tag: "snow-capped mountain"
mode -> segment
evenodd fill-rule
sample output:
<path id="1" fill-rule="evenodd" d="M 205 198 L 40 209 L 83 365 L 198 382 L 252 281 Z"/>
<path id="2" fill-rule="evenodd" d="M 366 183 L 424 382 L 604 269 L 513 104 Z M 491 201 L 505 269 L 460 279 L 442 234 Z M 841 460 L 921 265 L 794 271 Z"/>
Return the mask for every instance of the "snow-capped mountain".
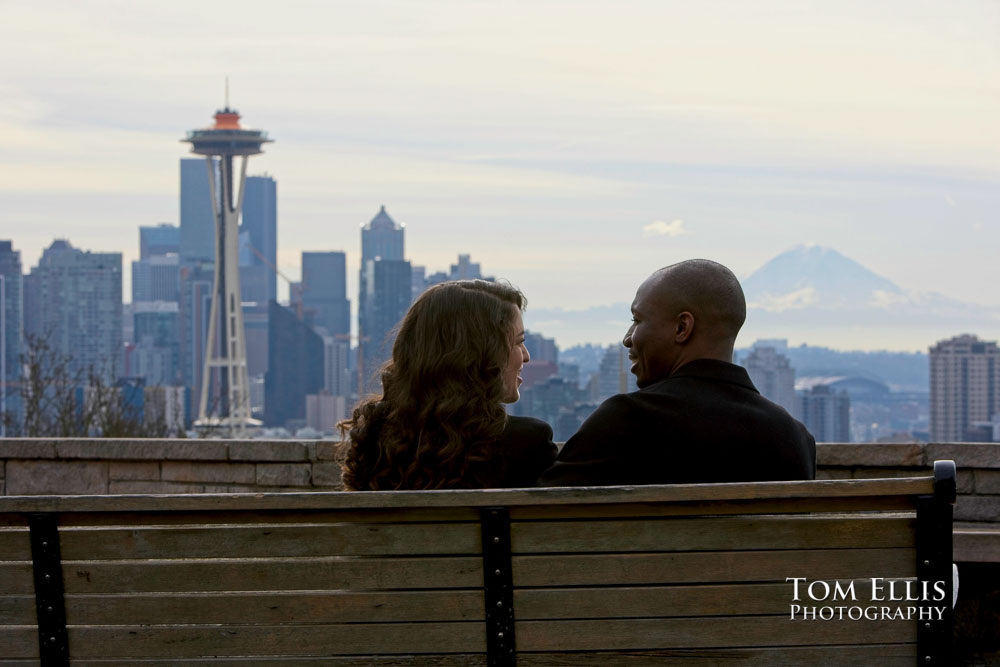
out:
<path id="1" fill-rule="evenodd" d="M 773 312 L 813 307 L 825 308 L 856 308 L 860 306 L 883 306 L 907 301 L 907 296 L 903 290 L 889 280 L 878 275 L 833 249 L 812 245 L 799 245 L 773 258 L 741 282 L 747 297 L 748 307 Z"/>
<path id="2" fill-rule="evenodd" d="M 816 323 L 828 320 L 830 315 L 864 314 L 882 324 L 888 316 L 894 324 L 931 322 L 934 318 L 954 318 L 959 320 L 998 321 L 997 315 L 982 307 L 932 293 L 923 293 L 904 289 L 833 249 L 804 243 L 782 253 L 770 260 L 742 281 L 749 310 L 774 315 L 785 313 L 798 319 L 807 316 Z"/>
<path id="3" fill-rule="evenodd" d="M 963 333 L 975 333 L 987 339 L 1000 338 L 1000 310 L 945 297 L 939 294 L 918 292 L 901 287 L 831 248 L 804 244 L 781 253 L 741 280 L 748 304 L 747 320 L 737 345 L 748 345 L 758 338 L 785 338 L 794 344 L 806 343 L 840 349 L 924 350 L 939 340 Z M 606 344 L 621 340 L 628 322 L 628 301 L 610 305 L 598 305 L 582 310 L 544 309 L 525 312 L 525 322 L 529 328 L 554 338 L 563 347 L 584 341 Z"/>

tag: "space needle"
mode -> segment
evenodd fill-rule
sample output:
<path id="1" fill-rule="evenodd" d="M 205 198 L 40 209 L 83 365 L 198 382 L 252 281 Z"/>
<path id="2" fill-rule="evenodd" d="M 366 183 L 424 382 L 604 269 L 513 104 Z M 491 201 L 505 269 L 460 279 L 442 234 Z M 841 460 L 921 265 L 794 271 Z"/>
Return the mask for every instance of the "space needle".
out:
<path id="1" fill-rule="evenodd" d="M 215 262 L 214 283 L 202 377 L 198 416 L 195 426 L 201 428 L 219 428 L 233 435 L 244 435 L 247 428 L 261 425 L 251 415 L 244 326 L 239 277 L 238 252 L 238 223 L 242 209 L 248 157 L 262 153 L 262 144 L 272 142 L 264 131 L 241 128 L 239 112 L 229 108 L 227 83 L 226 106 L 214 115 L 214 124 L 211 128 L 189 131 L 182 141 L 191 144 L 193 153 L 205 156 L 215 224 Z M 234 159 L 242 155 L 238 183 L 234 183 Z M 214 171 L 217 156 L 219 173 Z"/>

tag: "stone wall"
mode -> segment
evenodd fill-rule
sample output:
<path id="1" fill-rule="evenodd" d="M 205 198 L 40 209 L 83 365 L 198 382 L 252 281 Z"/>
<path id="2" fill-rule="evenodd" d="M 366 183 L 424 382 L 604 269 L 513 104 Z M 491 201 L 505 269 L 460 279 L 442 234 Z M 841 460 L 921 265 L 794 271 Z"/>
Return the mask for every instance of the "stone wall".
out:
<path id="1" fill-rule="evenodd" d="M 270 441 L 135 439 L 0 439 L 0 495 L 91 494 L 279 492 L 341 489 L 340 468 L 334 460 L 335 443 L 327 441 Z"/>

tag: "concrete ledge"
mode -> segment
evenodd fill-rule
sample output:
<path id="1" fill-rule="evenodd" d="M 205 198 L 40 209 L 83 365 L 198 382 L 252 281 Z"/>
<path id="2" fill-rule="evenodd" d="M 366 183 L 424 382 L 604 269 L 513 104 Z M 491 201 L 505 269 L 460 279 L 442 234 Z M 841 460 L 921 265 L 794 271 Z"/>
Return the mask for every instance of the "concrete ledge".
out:
<path id="1" fill-rule="evenodd" d="M 930 443 L 925 446 L 925 459 L 927 466 L 936 460 L 950 459 L 954 460 L 959 468 L 975 468 L 1000 469 L 1000 443 Z"/>
<path id="2" fill-rule="evenodd" d="M 88 495 L 109 493 L 109 463 L 105 461 L 7 461 L 6 495 L 56 495 L 65 493 Z"/>
<path id="3" fill-rule="evenodd" d="M 862 466 L 921 467 L 925 465 L 924 444 L 879 444 L 875 445 L 867 443 L 820 443 L 817 447 L 817 465 L 822 466 L 844 466 L 857 467 Z"/>
<path id="4" fill-rule="evenodd" d="M 232 441 L 228 442 L 229 452 L 229 460 L 238 461 L 308 461 L 308 446 L 305 442 L 285 441 L 278 441 Z"/>

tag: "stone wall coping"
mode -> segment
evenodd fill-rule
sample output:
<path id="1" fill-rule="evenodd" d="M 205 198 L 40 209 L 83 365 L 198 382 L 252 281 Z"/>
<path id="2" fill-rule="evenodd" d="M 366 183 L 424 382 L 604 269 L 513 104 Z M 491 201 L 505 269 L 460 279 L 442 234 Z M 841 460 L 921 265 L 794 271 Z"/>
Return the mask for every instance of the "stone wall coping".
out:
<path id="1" fill-rule="evenodd" d="M 1000 469 L 1000 443 L 817 443 L 817 466 L 822 467 L 866 467 L 871 466 L 905 468 L 928 468 L 937 460 L 953 459 L 959 469 Z"/>
<path id="2" fill-rule="evenodd" d="M 242 461 L 304 462 L 315 458 L 317 444 L 328 441 L 210 439 L 153 439 L 75 438 L 0 438 L 0 459 L 44 459 L 135 460 Z"/>
<path id="3" fill-rule="evenodd" d="M 45 459 L 164 460 L 215 461 L 299 462 L 334 459 L 336 442 L 327 440 L 154 439 L 50 438 L 1 438 L 0 443 L 0 459 Z M 884 467 L 925 468 L 931 466 L 934 460 L 953 459 L 959 468 L 1000 469 L 1000 443 L 818 443 L 817 448 L 817 464 L 822 467 Z"/>

